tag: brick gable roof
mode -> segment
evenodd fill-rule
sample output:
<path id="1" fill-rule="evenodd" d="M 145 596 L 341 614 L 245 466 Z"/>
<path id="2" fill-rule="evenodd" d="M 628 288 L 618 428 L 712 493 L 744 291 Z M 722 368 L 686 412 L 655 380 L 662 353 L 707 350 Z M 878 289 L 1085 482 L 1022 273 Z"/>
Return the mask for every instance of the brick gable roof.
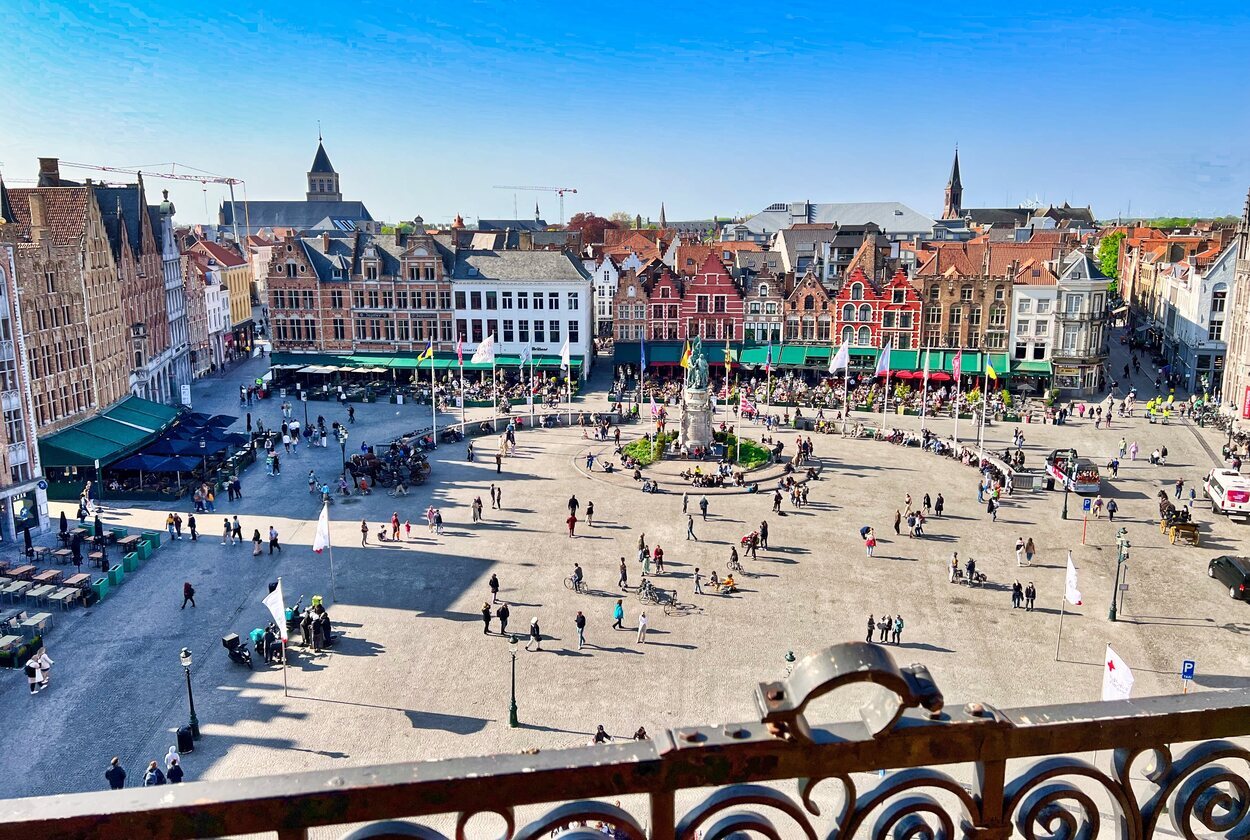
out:
<path id="1" fill-rule="evenodd" d="M 31 195 L 37 194 L 43 197 L 46 228 L 50 231 L 54 243 L 61 246 L 71 246 L 79 244 L 86 232 L 88 204 L 93 198 L 88 187 L 54 187 L 50 188 L 19 188 L 10 190 L 10 202 L 15 223 L 22 238 L 29 239 L 31 222 L 29 199 Z"/>
<path id="2" fill-rule="evenodd" d="M 977 242 L 973 243 L 936 243 L 932 251 L 924 260 L 916 271 L 916 277 L 952 276 L 959 277 L 1006 277 L 1013 262 L 1020 264 L 1030 260 L 1045 261 L 1056 257 L 1056 248 L 1047 244 Z"/>

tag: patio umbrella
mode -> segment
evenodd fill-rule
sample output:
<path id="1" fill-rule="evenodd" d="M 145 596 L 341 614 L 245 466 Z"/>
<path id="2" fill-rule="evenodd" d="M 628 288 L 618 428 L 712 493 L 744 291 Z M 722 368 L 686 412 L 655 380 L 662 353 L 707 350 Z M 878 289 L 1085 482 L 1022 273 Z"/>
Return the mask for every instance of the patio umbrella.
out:
<path id="1" fill-rule="evenodd" d="M 208 426 L 222 429 L 227 428 L 239 420 L 238 416 L 219 414 L 211 417 L 206 421 Z"/>
<path id="2" fill-rule="evenodd" d="M 151 472 L 162 473 L 190 471 L 201 465 L 201 459 L 197 457 L 185 456 L 172 456 L 162 459 L 160 459 L 158 463 L 151 468 Z"/>
<path id="3" fill-rule="evenodd" d="M 63 510 L 60 514 L 60 533 L 64 534 L 68 532 L 68 524 L 66 515 Z"/>
<path id="4" fill-rule="evenodd" d="M 156 457 L 158 461 L 171 456 L 200 454 L 201 449 L 197 441 L 189 439 L 175 438 L 166 438 L 150 445 L 143 454 Z M 212 442 L 208 441 L 206 449 L 212 446 Z"/>
<path id="5" fill-rule="evenodd" d="M 1034 383 L 1025 381 L 1016 386 L 1016 390 L 1022 393 L 1029 393 L 1038 391 L 1037 387 Z"/>
<path id="6" fill-rule="evenodd" d="M 23 536 L 26 556 L 30 556 L 33 552 L 33 546 L 29 527 L 23 529 Z"/>

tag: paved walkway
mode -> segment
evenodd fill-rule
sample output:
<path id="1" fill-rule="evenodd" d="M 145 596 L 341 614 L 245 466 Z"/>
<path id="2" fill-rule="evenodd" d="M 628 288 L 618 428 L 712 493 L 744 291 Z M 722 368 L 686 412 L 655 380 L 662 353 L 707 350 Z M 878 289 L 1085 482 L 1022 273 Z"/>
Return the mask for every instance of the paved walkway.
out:
<path id="1" fill-rule="evenodd" d="M 1061 493 L 1016 494 L 993 523 L 976 503 L 974 471 L 946 459 L 880 442 L 814 435 L 817 457 L 832 465 L 812 488 L 810 506 L 771 516 L 769 495 L 712 498 L 707 521 L 696 515 L 697 542 L 686 540 L 679 494 L 644 496 L 634 489 L 592 481 L 572 467 L 585 445 L 578 429 L 528 430 L 498 475 L 493 462 L 465 463 L 463 445 L 439 447 L 431 480 L 400 502 L 381 494 L 338 501 L 331 509 L 335 585 L 332 591 L 328 555 L 310 551 L 319 505 L 306 491 L 307 470 L 333 475 L 341 460 L 337 447 L 292 455 L 277 478 L 253 467 L 244 477 L 244 499 L 201 518 L 205 540 L 169 545 L 101 605 L 69 614 L 48 637 L 55 666 L 51 690 L 30 698 L 20 672 L 0 674 L 0 706 L 10 724 L 0 732 L 0 761 L 14 796 L 102 788 L 104 763 L 117 753 L 135 778 L 146 760 L 162 756 L 188 712 L 179 649 L 193 650 L 195 698 L 204 738 L 186 764 L 190 780 L 581 744 L 600 722 L 611 732 L 752 716 L 752 687 L 783 672 L 788 649 L 800 655 L 836 641 L 861 637 L 868 613 L 902 613 L 907 624 L 898 658 L 927 663 L 950 701 L 984 700 L 1000 706 L 1097 699 L 1103 647 L 1109 640 L 1137 672 L 1137 694 L 1177 691 L 1180 659 L 1199 660 L 1198 690 L 1250 684 L 1250 655 L 1237 637 L 1250 633 L 1250 614 L 1205 578 L 1205 560 L 1239 545 L 1245 527 L 1222 519 L 1204 523 L 1204 548 L 1169 547 L 1153 522 L 1155 493 L 1181 476 L 1196 482 L 1212 463 L 1198 437 L 1218 447 L 1219 437 L 1181 425 L 1149 426 L 1140 418 L 1106 432 L 1080 420 L 1065 427 L 1025 426 L 1031 463 L 1057 445 L 1071 445 L 1103 464 L 1123 433 L 1146 451 L 1166 441 L 1169 467 L 1127 462 L 1104 496 L 1117 498 L 1134 544 L 1123 621 L 1105 620 L 1115 563 L 1114 524 L 1092 520 L 1083 546 L 1080 519 L 1060 520 Z M 289 599 L 323 593 L 344 640 L 332 653 L 293 656 L 287 697 L 280 668 L 247 670 L 228 661 L 218 639 L 263 624 L 265 584 L 281 575 Z M 626 556 L 631 587 L 637 583 L 636 542 L 644 531 L 648 544 L 664 546 L 669 572 L 657 582 L 701 609 L 682 618 L 647 609 L 652 629 L 644 646 L 635 641 L 639 602 L 616 588 L 618 559 Z M 520 651 L 518 690 L 522 729 L 507 728 L 509 652 L 505 637 L 483 634 L 479 613 L 492 572 L 513 609 L 509 630 L 522 632 L 538 616 L 545 636 L 542 653 Z M 773 533 L 736 596 L 693 595 L 693 569 L 724 571 L 729 547 L 766 517 Z M 359 405 L 348 448 L 385 441 L 425 421 L 428 406 Z M 893 536 L 890 521 L 909 492 L 917 503 L 924 493 L 946 495 L 947 516 L 932 520 L 922 541 Z M 274 524 L 282 534 L 282 553 L 253 558 L 248 547 L 220 546 L 220 519 L 237 513 L 247 534 Z M 1066 550 L 1074 550 L 1086 603 L 1065 618 L 1060 660 L 1054 656 Z M 974 590 L 947 584 L 945 566 L 952 550 L 976 556 L 992 585 Z M 238 414 L 236 381 L 197 384 L 196 410 Z M 393 510 L 413 522 L 412 539 L 376 547 L 373 534 Z M 596 507 L 595 525 L 565 536 L 566 502 L 572 494 Z M 1008 588 L 1015 577 L 1037 583 L 1040 608 L 1032 613 L 1011 609 Z M 159 528 L 167 510 L 137 505 L 110 516 L 110 522 Z M 1016 569 L 1011 547 L 1020 535 L 1034 538 L 1040 551 L 1033 568 Z M 585 568 L 591 593 L 577 596 L 562 586 L 575 561 Z M 854 717 L 850 700 L 830 697 L 817 710 L 822 719 Z M 417 523 L 431 503 L 442 508 L 447 525 L 441 537 Z M 863 524 L 874 525 L 882 544 L 868 561 L 856 533 Z M 588 647 L 578 651 L 572 622 L 577 609 L 589 616 Z M 624 596 L 626 631 L 611 630 L 610 607 Z M 310 416 L 346 420 L 335 405 L 309 403 Z M 989 446 L 1004 447 L 1015 425 L 988 428 Z M 198 607 L 179 610 L 182 582 L 196 585 Z M 277 399 L 252 410 L 269 425 L 278 419 Z M 468 506 L 478 496 L 486 505 L 484 522 L 472 523 Z M 490 484 L 503 490 L 503 510 L 490 509 Z M 371 524 L 370 546 L 360 546 L 360 518 Z M 936 432 L 950 434 L 949 421 L 929 421 Z M 795 433 L 777 432 L 792 451 Z M 916 429 L 918 418 L 898 418 L 898 423 Z"/>

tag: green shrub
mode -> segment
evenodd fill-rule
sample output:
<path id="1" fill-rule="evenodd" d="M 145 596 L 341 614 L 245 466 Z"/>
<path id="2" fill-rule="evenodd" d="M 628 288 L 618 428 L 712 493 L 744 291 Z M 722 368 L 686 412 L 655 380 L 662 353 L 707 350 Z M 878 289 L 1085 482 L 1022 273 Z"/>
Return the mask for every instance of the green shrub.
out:
<path id="1" fill-rule="evenodd" d="M 670 431 L 657 436 L 654 441 L 643 438 L 633 441 L 623 447 L 623 452 L 644 465 L 649 465 L 660 459 L 663 452 L 678 436 L 677 431 Z"/>
<path id="2" fill-rule="evenodd" d="M 766 463 L 770 456 L 770 451 L 752 439 L 740 439 L 735 435 L 724 432 L 716 432 L 713 437 L 717 442 L 726 445 L 726 458 L 738 467 L 745 469 L 752 469 Z"/>

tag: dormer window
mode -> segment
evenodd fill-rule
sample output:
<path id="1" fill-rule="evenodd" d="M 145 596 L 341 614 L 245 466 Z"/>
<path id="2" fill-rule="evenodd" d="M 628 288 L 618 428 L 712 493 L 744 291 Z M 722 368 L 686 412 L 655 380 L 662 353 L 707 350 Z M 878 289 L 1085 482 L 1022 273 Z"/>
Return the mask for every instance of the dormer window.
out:
<path id="1" fill-rule="evenodd" d="M 851 285 L 851 300 L 863 300 L 863 285 L 859 283 L 856 283 Z"/>
<path id="2" fill-rule="evenodd" d="M 377 263 L 370 263 L 365 266 L 365 280 L 377 280 L 379 276 L 379 269 Z"/>

